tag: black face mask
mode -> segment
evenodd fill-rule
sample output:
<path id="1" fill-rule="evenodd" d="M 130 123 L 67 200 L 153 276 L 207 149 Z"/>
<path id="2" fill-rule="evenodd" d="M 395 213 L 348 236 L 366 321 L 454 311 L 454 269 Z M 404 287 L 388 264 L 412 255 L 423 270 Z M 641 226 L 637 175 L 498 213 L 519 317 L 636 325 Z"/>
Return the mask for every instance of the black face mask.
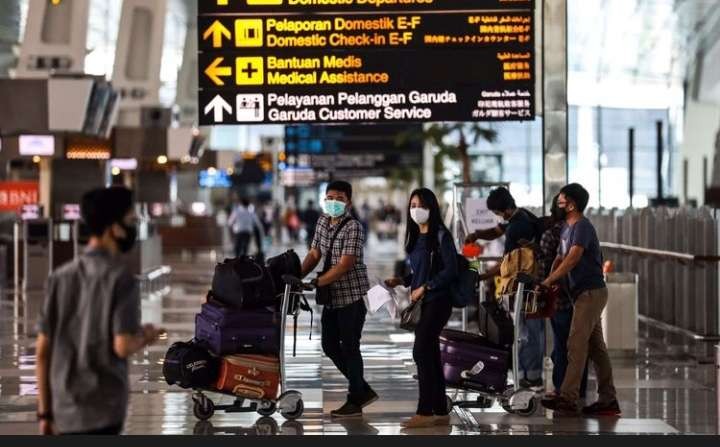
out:
<path id="1" fill-rule="evenodd" d="M 554 212 L 554 217 L 559 220 L 563 220 L 563 221 L 567 219 L 568 212 L 566 208 L 557 208 L 555 214 Z"/>
<path id="2" fill-rule="evenodd" d="M 119 248 L 122 253 L 128 253 L 133 247 L 137 239 L 137 229 L 135 225 L 129 226 L 123 223 L 118 223 L 122 227 L 126 234 L 126 237 L 121 239 L 116 239 Z"/>

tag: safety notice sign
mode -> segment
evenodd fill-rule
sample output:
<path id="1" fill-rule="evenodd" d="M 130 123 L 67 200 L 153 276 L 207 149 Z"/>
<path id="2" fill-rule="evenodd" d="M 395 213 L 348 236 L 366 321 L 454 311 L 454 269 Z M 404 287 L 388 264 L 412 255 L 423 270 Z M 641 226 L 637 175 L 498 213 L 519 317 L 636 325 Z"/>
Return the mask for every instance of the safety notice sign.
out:
<path id="1" fill-rule="evenodd" d="M 334 123 L 531 120 L 535 107 L 534 0 L 207 0 L 199 3 L 199 45 L 201 125 L 253 123 Z"/>

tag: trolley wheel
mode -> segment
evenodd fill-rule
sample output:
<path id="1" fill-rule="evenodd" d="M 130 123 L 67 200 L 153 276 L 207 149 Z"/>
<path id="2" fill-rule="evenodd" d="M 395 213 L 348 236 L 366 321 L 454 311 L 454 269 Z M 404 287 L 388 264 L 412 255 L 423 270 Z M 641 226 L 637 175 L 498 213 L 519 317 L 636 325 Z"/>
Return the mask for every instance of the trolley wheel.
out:
<path id="1" fill-rule="evenodd" d="M 535 397 L 528 402 L 528 406 L 524 409 L 513 409 L 509 402 L 501 404 L 503 409 L 510 414 L 515 414 L 526 417 L 532 416 L 536 411 L 538 407 L 538 401 Z"/>
<path id="2" fill-rule="evenodd" d="M 202 421 L 206 421 L 210 419 L 214 414 L 215 410 L 214 404 L 211 399 L 203 398 L 205 399 L 194 401 L 193 412 L 196 418 Z"/>
<path id="3" fill-rule="evenodd" d="M 297 401 L 294 411 L 281 411 L 281 415 L 288 420 L 294 420 L 299 418 L 303 415 L 304 411 L 304 403 L 301 399 Z"/>
<path id="4" fill-rule="evenodd" d="M 453 399 L 451 397 L 447 396 L 446 397 L 446 409 L 448 414 L 449 414 L 453 411 L 454 405 Z"/>
<path id="5" fill-rule="evenodd" d="M 271 416 L 277 411 L 277 406 L 275 402 L 271 401 L 263 400 L 258 407 L 257 412 L 259 415 L 267 417 Z"/>
<path id="6" fill-rule="evenodd" d="M 263 417 L 256 422 L 255 426 L 257 435 L 266 436 L 273 436 L 277 435 L 279 431 L 279 427 L 276 421 L 269 417 Z"/>
<path id="7" fill-rule="evenodd" d="M 303 425 L 299 422 L 295 421 L 287 421 L 281 425 L 281 435 L 296 436 L 300 436 L 304 434 L 304 429 Z"/>

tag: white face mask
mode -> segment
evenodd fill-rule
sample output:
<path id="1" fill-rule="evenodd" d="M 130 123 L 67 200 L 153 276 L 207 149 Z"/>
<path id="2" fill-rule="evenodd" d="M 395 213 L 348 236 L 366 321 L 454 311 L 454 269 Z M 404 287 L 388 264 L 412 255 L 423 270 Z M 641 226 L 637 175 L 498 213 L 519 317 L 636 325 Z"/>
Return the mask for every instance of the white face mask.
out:
<path id="1" fill-rule="evenodd" d="M 429 209 L 419 208 L 411 208 L 410 213 L 411 217 L 414 222 L 419 225 L 424 225 L 429 221 L 430 213 Z"/>

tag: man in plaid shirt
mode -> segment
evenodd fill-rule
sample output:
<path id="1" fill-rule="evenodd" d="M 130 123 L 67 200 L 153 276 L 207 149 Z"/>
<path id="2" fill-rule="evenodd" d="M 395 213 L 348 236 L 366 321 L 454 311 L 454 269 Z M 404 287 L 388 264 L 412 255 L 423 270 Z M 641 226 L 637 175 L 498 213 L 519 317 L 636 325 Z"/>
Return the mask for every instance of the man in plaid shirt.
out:
<path id="1" fill-rule="evenodd" d="M 361 223 L 350 216 L 352 188 L 349 183 L 341 181 L 331 182 L 327 189 L 325 201 L 325 214 L 319 219 L 310 251 L 304 260 L 302 272 L 304 277 L 314 270 L 323 258 L 330 256 L 330 270 L 323 273 L 311 283 L 316 287 L 330 287 L 330 303 L 324 306 L 321 320 L 322 330 L 322 347 L 324 352 L 333 362 L 341 373 L 348 379 L 349 387 L 347 402 L 340 408 L 331 412 L 331 416 L 337 418 L 362 417 L 362 409 L 379 398 L 364 379 L 362 355 L 360 349 L 360 342 L 367 312 L 364 299 L 369 287 L 367 268 L 363 262 L 364 233 Z M 330 246 L 334 237 L 334 243 Z"/>

